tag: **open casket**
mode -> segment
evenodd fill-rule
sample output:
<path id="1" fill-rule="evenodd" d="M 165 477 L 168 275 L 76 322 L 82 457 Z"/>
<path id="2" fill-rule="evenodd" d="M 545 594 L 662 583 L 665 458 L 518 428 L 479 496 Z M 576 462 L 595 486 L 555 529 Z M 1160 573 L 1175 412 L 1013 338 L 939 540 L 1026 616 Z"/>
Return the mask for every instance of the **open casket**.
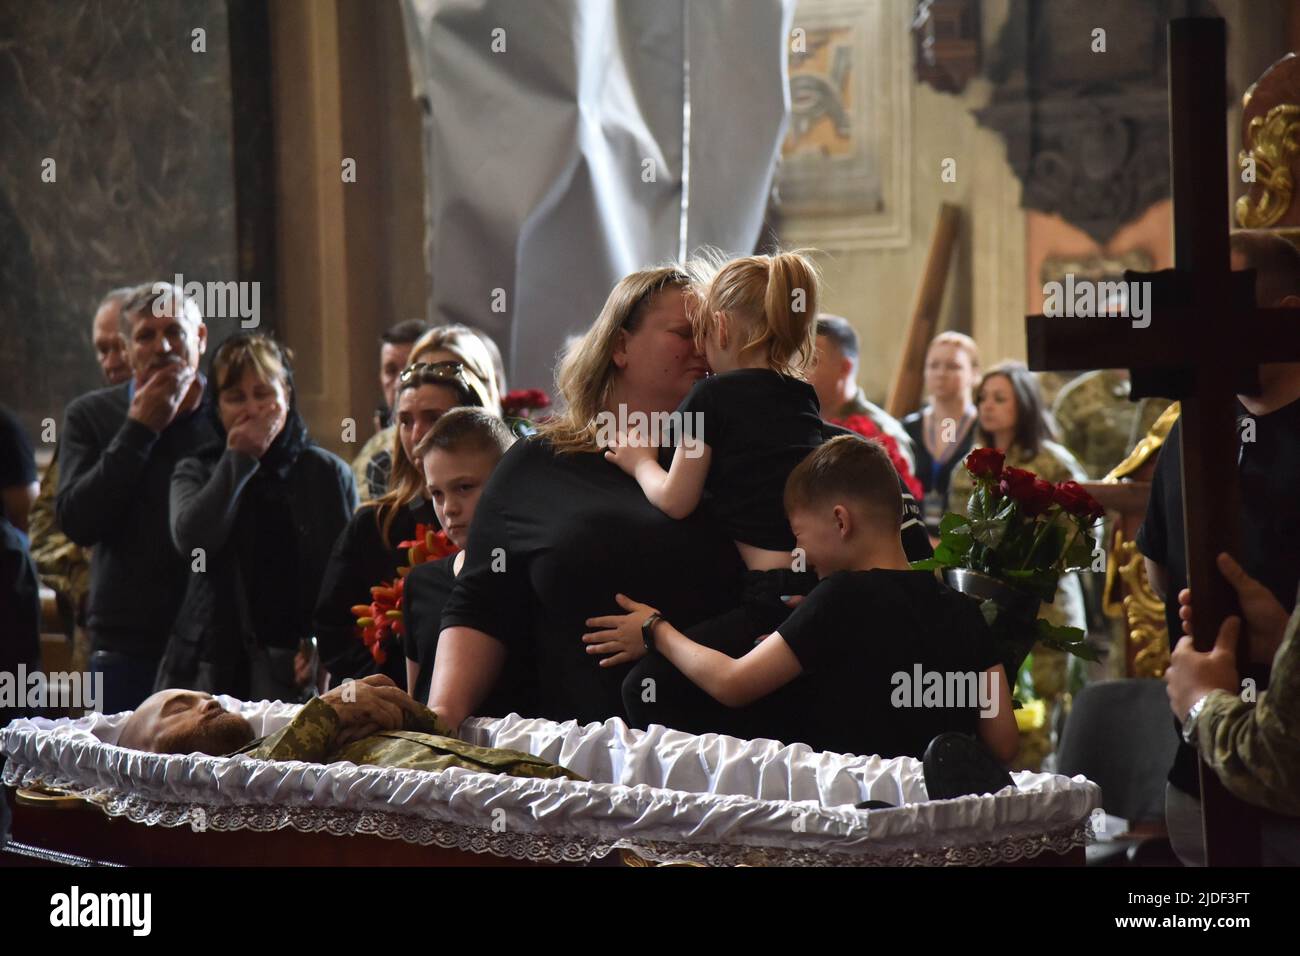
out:
<path id="1" fill-rule="evenodd" d="M 66 790 L 78 815 L 40 807 L 40 798 L 17 801 L 12 844 L 48 860 L 148 863 L 588 863 L 633 859 L 666 863 L 789 865 L 980 865 L 1016 862 L 1082 862 L 1091 813 L 1100 803 L 1100 788 L 1083 778 L 1037 773 L 1015 773 L 1016 788 L 989 795 L 929 801 L 919 760 L 815 753 L 806 746 L 712 735 L 694 736 L 655 726 L 641 733 L 614 719 L 582 726 L 514 716 L 467 721 L 460 731 L 469 742 L 534 753 L 583 775 L 589 782 L 506 777 L 457 769 L 433 772 L 363 766 L 148 754 L 113 745 L 128 714 L 92 715 L 75 720 L 17 720 L 0 733 L 0 746 L 7 758 L 3 781 L 11 787 Z M 277 702 L 245 703 L 221 697 L 224 706 L 243 712 L 259 735 L 272 732 L 290 720 L 298 707 Z M 854 804 L 883 800 L 896 808 L 859 811 Z"/>

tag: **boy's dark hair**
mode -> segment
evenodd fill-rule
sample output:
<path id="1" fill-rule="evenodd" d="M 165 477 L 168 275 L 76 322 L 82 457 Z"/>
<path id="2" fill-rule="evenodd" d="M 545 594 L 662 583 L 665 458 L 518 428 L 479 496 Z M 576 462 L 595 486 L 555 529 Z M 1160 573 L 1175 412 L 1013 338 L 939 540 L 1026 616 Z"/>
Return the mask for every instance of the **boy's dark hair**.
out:
<path id="1" fill-rule="evenodd" d="M 412 318 L 398 323 L 385 330 L 381 336 L 381 343 L 393 345 L 412 345 L 431 327 L 424 320 Z"/>
<path id="2" fill-rule="evenodd" d="M 438 449 L 452 453 L 473 452 L 490 452 L 499 457 L 514 444 L 516 437 L 503 420 L 480 408 L 466 406 L 453 408 L 440 417 L 415 447 L 414 452 L 416 459 L 422 460 L 431 450 Z"/>
<path id="3" fill-rule="evenodd" d="M 902 499 L 897 471 L 884 448 L 876 442 L 854 435 L 840 435 L 821 445 L 809 454 L 788 476 L 784 493 L 784 502 L 787 514 L 799 509 L 851 499 L 864 506 L 884 523 L 892 521 L 897 525 L 902 513 Z"/>

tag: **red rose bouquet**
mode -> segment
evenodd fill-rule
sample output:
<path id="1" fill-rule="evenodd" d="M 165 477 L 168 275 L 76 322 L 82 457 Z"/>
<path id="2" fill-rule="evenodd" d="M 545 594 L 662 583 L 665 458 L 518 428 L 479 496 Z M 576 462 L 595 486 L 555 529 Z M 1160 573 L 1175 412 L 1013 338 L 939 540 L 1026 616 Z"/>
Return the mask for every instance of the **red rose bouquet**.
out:
<path id="1" fill-rule="evenodd" d="M 1089 567 L 1097 551 L 1096 526 L 1105 513 L 1103 507 L 1075 481 L 1052 484 L 1025 470 L 1006 466 L 1002 451 L 982 447 L 971 452 L 963 464 L 975 481 L 966 516 L 948 512 L 940 522 L 940 541 L 933 558 L 912 563 L 914 569 L 943 569 L 946 578 L 959 589 L 984 598 L 981 608 L 999 640 L 1023 647 L 1022 661 L 1036 640 L 1092 661 L 1098 659 L 1098 652 L 1084 640 L 1085 634 L 1077 628 L 1056 627 L 1041 619 L 1035 620 L 1029 636 L 1012 634 L 1013 623 L 1004 619 L 999 627 L 999 611 L 1014 606 L 1030 609 L 1036 619 L 1037 602 L 1053 602 L 1061 575 Z M 1016 671 L 1008 665 L 1009 676 Z"/>
<path id="2" fill-rule="evenodd" d="M 922 486 L 913 473 L 906 460 L 902 455 L 895 439 L 880 429 L 871 418 L 865 415 L 857 414 L 843 419 L 829 419 L 830 423 L 844 428 L 877 442 L 885 448 L 895 468 L 903 479 L 913 497 L 919 501 L 923 496 Z"/>
<path id="3" fill-rule="evenodd" d="M 400 542 L 398 547 L 407 549 L 409 564 L 397 569 L 398 577 L 392 581 L 371 588 L 371 604 L 355 605 L 350 609 L 357 619 L 357 633 L 376 662 L 381 665 L 386 662 L 388 650 L 386 645 L 404 634 L 401 606 L 405 579 L 414 566 L 454 554 L 461 550 L 448 539 L 444 531 L 421 524 L 416 528 L 416 537 L 412 540 Z"/>

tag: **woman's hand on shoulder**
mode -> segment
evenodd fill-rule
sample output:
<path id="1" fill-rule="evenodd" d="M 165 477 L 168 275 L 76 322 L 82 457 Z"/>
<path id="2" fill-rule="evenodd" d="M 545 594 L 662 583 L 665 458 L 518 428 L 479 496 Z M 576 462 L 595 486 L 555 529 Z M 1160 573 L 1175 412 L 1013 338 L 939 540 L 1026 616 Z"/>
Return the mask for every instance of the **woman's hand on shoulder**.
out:
<path id="1" fill-rule="evenodd" d="M 617 603 L 629 613 L 621 615 L 609 615 L 590 618 L 585 621 L 587 626 L 603 629 L 583 634 L 582 640 L 587 646 L 587 654 L 609 655 L 598 663 L 604 668 L 637 661 L 646 654 L 641 628 L 644 622 L 653 614 L 658 613 L 654 608 L 618 594 L 616 598 Z"/>

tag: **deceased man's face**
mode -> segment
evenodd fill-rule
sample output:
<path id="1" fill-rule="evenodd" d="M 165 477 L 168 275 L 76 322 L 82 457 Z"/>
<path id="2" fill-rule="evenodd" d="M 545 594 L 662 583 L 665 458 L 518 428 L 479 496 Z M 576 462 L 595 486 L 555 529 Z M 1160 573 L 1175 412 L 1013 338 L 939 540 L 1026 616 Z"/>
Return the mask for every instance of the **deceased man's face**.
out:
<path id="1" fill-rule="evenodd" d="M 172 689 L 155 693 L 141 704 L 124 726 L 118 741 L 119 746 L 148 752 L 185 754 L 195 752 L 219 756 L 238 749 L 255 739 L 252 727 L 243 716 L 228 711 L 210 694 L 186 690 Z"/>

